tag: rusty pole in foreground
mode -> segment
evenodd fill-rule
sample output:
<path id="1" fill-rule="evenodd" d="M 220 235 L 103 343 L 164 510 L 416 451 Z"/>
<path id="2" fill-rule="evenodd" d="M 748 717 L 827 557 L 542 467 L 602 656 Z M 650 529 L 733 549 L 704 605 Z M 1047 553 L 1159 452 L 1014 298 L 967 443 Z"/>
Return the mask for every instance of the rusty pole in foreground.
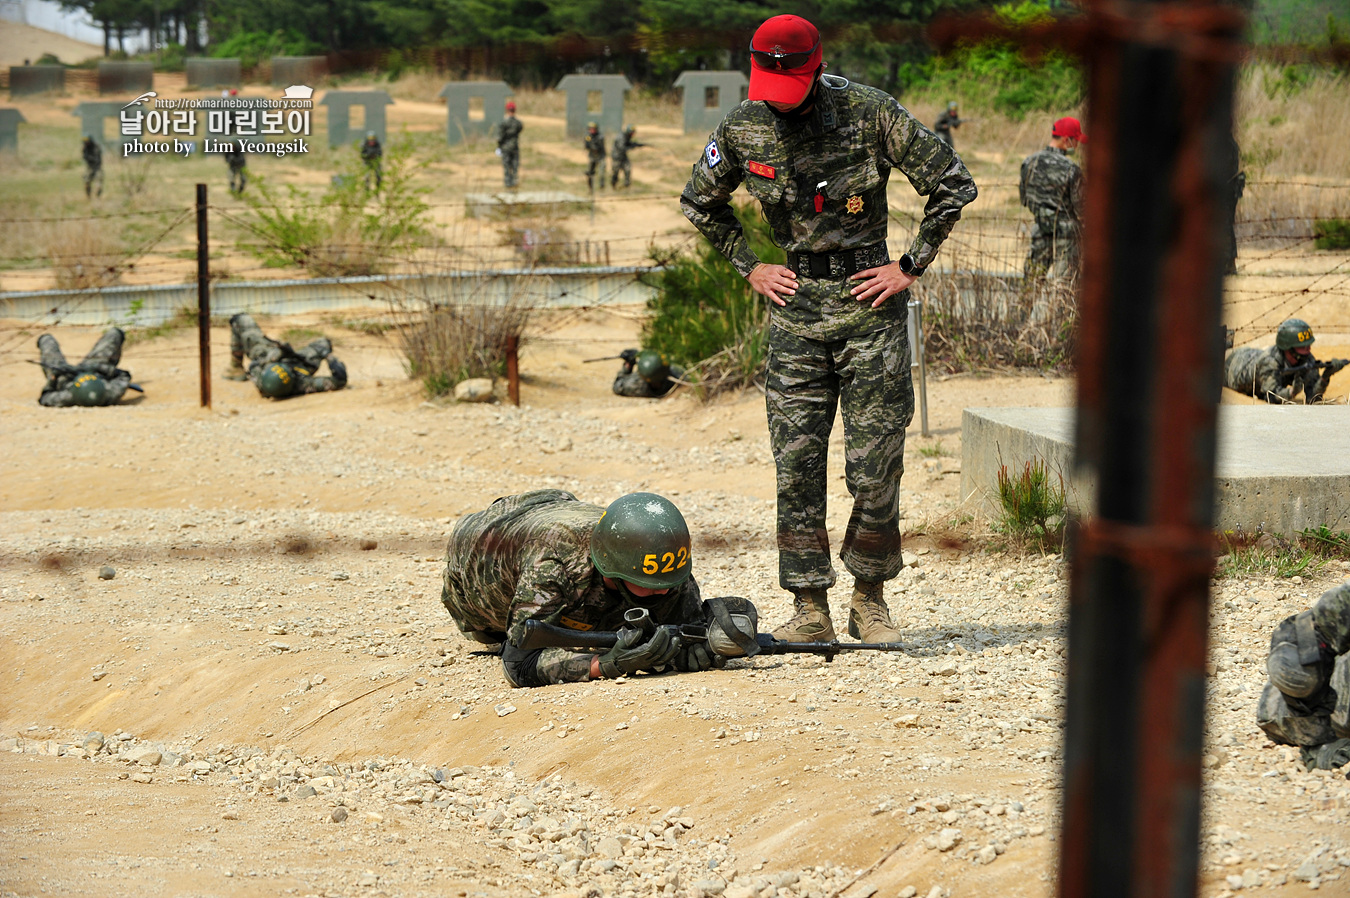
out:
<path id="1" fill-rule="evenodd" d="M 207 186 L 200 183 L 196 185 L 196 204 L 198 249 L 197 253 L 199 358 L 200 407 L 211 408 L 210 352 L 209 247 L 207 217 Z"/>
<path id="2" fill-rule="evenodd" d="M 1196 1 L 1113 3 L 1094 0 L 1089 17 L 1113 16 L 1089 57 L 1091 123 L 1078 379 L 1075 475 L 1089 485 L 1090 505 L 1072 534 L 1067 717 L 1059 893 L 1066 898 L 1185 898 L 1197 890 L 1209 587 L 1213 563 L 1213 519 L 1216 424 L 1222 350 L 1215 337 L 1221 318 L 1224 233 L 1232 211 L 1225 160 L 1231 147 L 1233 92 L 1243 19 L 1235 9 Z"/>
<path id="3" fill-rule="evenodd" d="M 520 403 L 518 358 L 519 336 L 507 336 L 506 362 L 508 382 L 508 397 L 514 406 L 519 407 Z"/>

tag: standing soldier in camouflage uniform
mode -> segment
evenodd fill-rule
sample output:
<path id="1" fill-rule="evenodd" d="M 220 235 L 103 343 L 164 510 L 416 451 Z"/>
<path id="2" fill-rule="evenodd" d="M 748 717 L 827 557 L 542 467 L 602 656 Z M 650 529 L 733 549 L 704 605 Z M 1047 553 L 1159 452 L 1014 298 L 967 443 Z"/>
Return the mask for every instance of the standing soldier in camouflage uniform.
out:
<path id="1" fill-rule="evenodd" d="M 92 136 L 84 136 L 82 148 L 82 157 L 87 169 L 84 178 L 84 182 L 87 199 L 91 196 L 92 185 L 96 178 L 98 183 L 97 196 L 101 196 L 103 187 L 102 154 L 100 147 Z"/>
<path id="2" fill-rule="evenodd" d="M 628 158 L 629 149 L 643 147 L 647 145 L 634 140 L 635 126 L 629 125 L 624 130 L 621 135 L 614 140 L 611 150 L 612 165 L 611 182 L 611 188 L 617 188 L 619 177 L 623 175 L 623 186 L 627 189 L 631 184 L 631 164 Z"/>
<path id="3" fill-rule="evenodd" d="M 658 625 L 705 623 L 698 586 L 692 576 L 691 539 L 683 516 L 669 500 L 649 492 L 624 495 L 605 509 L 579 501 L 564 490 L 542 490 L 498 499 L 488 509 L 465 516 L 455 526 L 448 543 L 441 601 L 462 632 L 478 643 L 500 645 L 503 671 L 511 686 L 522 687 L 623 676 L 671 664 L 680 671 L 706 670 L 722 663 L 703 643 L 684 646 Z M 519 648 L 527 621 L 535 620 L 575 630 L 619 630 L 624 627 L 624 612 L 645 607 L 658 628 L 650 638 L 630 629 L 614 648 L 600 655 L 553 647 L 529 651 Z"/>
<path id="4" fill-rule="evenodd" d="M 1083 207 L 1083 178 L 1081 169 L 1069 158 L 1079 144 L 1088 141 L 1077 118 L 1065 117 L 1054 122 L 1050 144 L 1025 159 L 1021 167 L 1019 194 L 1021 204 L 1029 208 L 1035 221 L 1030 250 L 1024 268 L 1024 274 L 1028 279 L 1049 275 L 1060 277 L 1077 274 Z"/>
<path id="5" fill-rule="evenodd" d="M 847 624 L 850 635 L 874 643 L 900 640 L 883 598 L 883 585 L 902 569 L 897 503 L 906 429 L 914 413 L 906 326 L 908 288 L 932 262 L 964 206 L 978 195 L 972 177 L 953 151 L 886 93 L 823 73 L 822 51 L 816 27 L 795 15 L 767 19 L 752 38 L 749 99 L 733 109 L 715 129 L 680 199 L 686 215 L 771 304 L 766 399 L 768 422 L 777 469 L 777 534 L 780 585 L 794 593 L 796 614 L 773 635 L 790 642 L 834 639 L 826 590 L 836 581 L 826 528 L 827 445 L 837 406 L 845 429 L 845 479 L 855 502 L 839 555 L 856 580 Z M 893 263 L 887 249 L 887 178 L 894 167 L 929 201 L 910 250 Z M 759 201 L 777 244 L 787 251 L 787 266 L 762 263 L 752 251 L 728 201 L 741 183 Z"/>
<path id="6" fill-rule="evenodd" d="M 333 355 L 331 340 L 322 336 L 297 352 L 289 344 L 267 338 L 249 314 L 239 313 L 231 318 L 231 363 L 224 379 L 240 381 L 250 379 L 264 397 L 277 398 L 343 389 L 347 383 L 347 372 L 344 364 Z M 326 358 L 331 376 L 314 376 Z M 243 359 L 246 355 L 250 362 L 246 372 L 243 366 Z"/>
<path id="7" fill-rule="evenodd" d="M 519 162 L 519 136 L 524 127 L 516 116 L 516 105 L 512 100 L 505 103 L 505 116 L 498 126 L 497 133 L 497 152 L 502 161 L 504 180 L 504 186 L 509 189 L 517 187 Z"/>
<path id="8" fill-rule="evenodd" d="M 588 123 L 584 147 L 588 155 L 587 179 L 589 191 L 594 192 L 597 182 L 603 188 L 605 172 L 605 141 L 603 136 L 599 131 L 597 123 L 593 121 Z"/>
<path id="9" fill-rule="evenodd" d="M 37 341 L 43 371 L 47 378 L 39 399 L 39 404 L 46 407 L 101 406 L 116 404 L 128 388 L 141 392 L 141 387 L 131 383 L 131 373 L 118 368 L 125 333 L 119 328 L 113 327 L 106 330 L 81 362 L 73 366 L 69 364 L 61 351 L 57 340 L 49 334 L 43 334 Z"/>
<path id="10" fill-rule="evenodd" d="M 366 138 L 360 149 L 360 157 L 367 170 L 365 181 L 366 190 L 370 190 L 370 178 L 373 173 L 375 184 L 375 193 L 379 192 L 382 182 L 382 146 L 374 131 L 367 131 Z"/>
<path id="11" fill-rule="evenodd" d="M 658 398 L 667 394 L 684 375 L 685 371 L 681 366 L 670 364 L 663 354 L 651 349 L 636 353 L 631 362 L 626 358 L 612 385 L 612 390 L 616 395 L 637 398 Z"/>
<path id="12" fill-rule="evenodd" d="M 1300 746 L 1308 769 L 1334 769 L 1350 761 L 1350 584 L 1343 584 L 1324 593 L 1311 609 L 1287 618 L 1275 629 L 1267 662 L 1268 681 L 1259 700 L 1257 723 L 1274 743 Z"/>
<path id="13" fill-rule="evenodd" d="M 1337 359 L 1321 364 L 1313 356 L 1310 348 L 1315 339 L 1309 324 L 1301 319 L 1291 318 L 1282 323 L 1277 331 L 1276 345 L 1264 351 L 1253 347 L 1241 347 L 1232 351 L 1225 360 L 1224 385 L 1233 390 L 1273 403 L 1291 403 L 1300 392 L 1304 392 L 1305 402 L 1310 404 L 1321 400 L 1329 385 L 1330 377 L 1347 365 L 1346 360 Z"/>
<path id="14" fill-rule="evenodd" d="M 237 196 L 241 195 L 246 183 L 246 160 L 242 141 L 232 141 L 229 145 L 230 149 L 226 150 L 223 155 L 228 165 L 230 173 L 230 183 L 229 187 L 231 194 Z"/>
<path id="15" fill-rule="evenodd" d="M 952 130 L 961 127 L 962 121 L 958 113 L 958 104 L 954 101 L 949 101 L 944 112 L 940 114 L 934 125 L 934 131 L 939 138 L 954 148 Z"/>

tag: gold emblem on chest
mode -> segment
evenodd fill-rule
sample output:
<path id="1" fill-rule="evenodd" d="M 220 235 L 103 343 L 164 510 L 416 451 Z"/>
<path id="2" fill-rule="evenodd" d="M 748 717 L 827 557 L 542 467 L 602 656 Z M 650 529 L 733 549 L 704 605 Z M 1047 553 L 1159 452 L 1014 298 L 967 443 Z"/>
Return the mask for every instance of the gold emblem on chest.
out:
<path id="1" fill-rule="evenodd" d="M 847 198 L 846 205 L 846 211 L 851 214 L 856 214 L 862 210 L 864 206 L 864 202 L 861 197 L 857 195 Z"/>

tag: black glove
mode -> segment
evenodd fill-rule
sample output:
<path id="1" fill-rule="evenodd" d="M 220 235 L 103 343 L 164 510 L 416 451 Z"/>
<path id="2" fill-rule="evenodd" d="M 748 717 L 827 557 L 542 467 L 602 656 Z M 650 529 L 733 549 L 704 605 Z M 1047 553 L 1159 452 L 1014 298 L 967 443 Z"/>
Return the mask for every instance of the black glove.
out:
<path id="1" fill-rule="evenodd" d="M 1350 360 L 1342 359 L 1334 359 L 1323 363 L 1323 377 L 1328 378 L 1332 375 L 1337 373 L 1350 364 Z"/>
<path id="2" fill-rule="evenodd" d="M 631 365 L 635 364 L 638 353 L 638 349 L 631 348 L 622 351 L 619 356 L 626 364 Z"/>
<path id="3" fill-rule="evenodd" d="M 659 627 L 649 639 L 638 629 L 621 630 L 617 641 L 613 648 L 600 656 L 600 670 L 605 677 L 612 678 L 658 667 L 669 662 L 679 648 L 679 644 L 669 629 Z"/>
<path id="4" fill-rule="evenodd" d="M 704 642 L 694 642 L 680 648 L 671 660 L 672 664 L 677 671 L 684 672 L 695 672 L 724 667 L 727 659 L 713 652 Z"/>

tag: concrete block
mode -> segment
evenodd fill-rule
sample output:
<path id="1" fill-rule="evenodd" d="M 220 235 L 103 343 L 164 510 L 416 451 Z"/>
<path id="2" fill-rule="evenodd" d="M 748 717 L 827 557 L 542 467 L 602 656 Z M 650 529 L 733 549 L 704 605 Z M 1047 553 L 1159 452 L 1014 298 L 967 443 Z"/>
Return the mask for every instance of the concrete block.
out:
<path id="1" fill-rule="evenodd" d="M 60 65 L 31 65 L 27 66 L 11 66 L 9 70 L 9 91 L 11 97 L 45 93 L 59 93 L 65 90 L 65 67 Z"/>
<path id="2" fill-rule="evenodd" d="M 621 132 L 623 127 L 624 94 L 633 87 L 624 75 L 581 75 L 573 74 L 561 78 L 556 89 L 566 92 L 566 133 L 569 138 L 582 138 L 586 133 L 587 122 L 595 120 L 608 141 Z M 601 110 L 597 113 L 587 112 L 589 92 L 601 92 Z"/>
<path id="3" fill-rule="evenodd" d="M 0 108 L 0 151 L 18 151 L 18 125 L 27 121 L 18 109 L 8 108 Z"/>
<path id="4" fill-rule="evenodd" d="M 271 68 L 272 84 L 276 86 L 305 85 L 313 87 L 325 78 L 328 73 L 327 57 L 321 56 L 300 56 L 296 57 L 276 56 L 271 58 Z"/>
<path id="5" fill-rule="evenodd" d="M 129 97 L 122 101 L 87 101 L 79 103 L 71 113 L 81 119 L 81 137 L 90 136 L 105 146 L 120 146 L 123 140 L 120 131 L 120 110 L 134 98 Z M 115 127 L 111 130 L 115 136 L 110 137 L 106 135 L 104 121 L 108 118 L 115 119 Z"/>
<path id="6" fill-rule="evenodd" d="M 98 62 L 98 85 L 100 95 L 115 94 L 130 94 L 134 96 L 153 89 L 153 64 L 133 62 Z"/>
<path id="7" fill-rule="evenodd" d="M 512 88 L 503 81 L 448 82 L 437 95 L 446 100 L 447 114 L 447 142 L 452 145 L 460 143 L 470 136 L 488 135 L 494 126 L 502 120 L 506 100 L 514 94 Z M 471 119 L 469 114 L 470 100 L 481 97 L 485 117 L 480 120 Z"/>
<path id="8" fill-rule="evenodd" d="M 1240 526 L 1249 531 L 1262 524 L 1267 531 L 1288 534 L 1309 528 L 1350 529 L 1350 406 L 1270 406 L 1220 405 L 1216 483 L 1216 529 L 1231 529 Z M 1062 474 L 1071 507 L 1090 509 L 1093 492 L 1091 484 L 1073 476 L 1074 409 L 1063 408 L 975 408 L 962 410 L 962 498 L 990 513 L 997 504 L 997 475 L 1002 464 L 1015 474 L 1032 458 L 1042 458 L 1053 475 Z"/>
<path id="9" fill-rule="evenodd" d="M 394 102 L 385 91 L 364 90 L 360 91 L 328 91 L 319 105 L 328 106 L 328 135 L 330 148 L 363 141 L 367 132 L 373 132 L 383 145 L 387 140 L 387 132 L 385 106 L 390 105 Z M 350 124 L 350 109 L 354 106 L 361 106 L 364 110 L 364 126 L 352 128 Z"/>
<path id="10" fill-rule="evenodd" d="M 674 87 L 683 89 L 683 133 L 710 133 L 733 108 L 745 99 L 748 88 L 748 78 L 740 71 L 717 71 L 689 70 L 681 73 L 674 83 Z"/>
<path id="11" fill-rule="evenodd" d="M 232 58 L 188 57 L 186 61 L 186 84 L 190 87 L 206 88 L 217 87 L 237 87 L 242 83 L 240 58 Z"/>

